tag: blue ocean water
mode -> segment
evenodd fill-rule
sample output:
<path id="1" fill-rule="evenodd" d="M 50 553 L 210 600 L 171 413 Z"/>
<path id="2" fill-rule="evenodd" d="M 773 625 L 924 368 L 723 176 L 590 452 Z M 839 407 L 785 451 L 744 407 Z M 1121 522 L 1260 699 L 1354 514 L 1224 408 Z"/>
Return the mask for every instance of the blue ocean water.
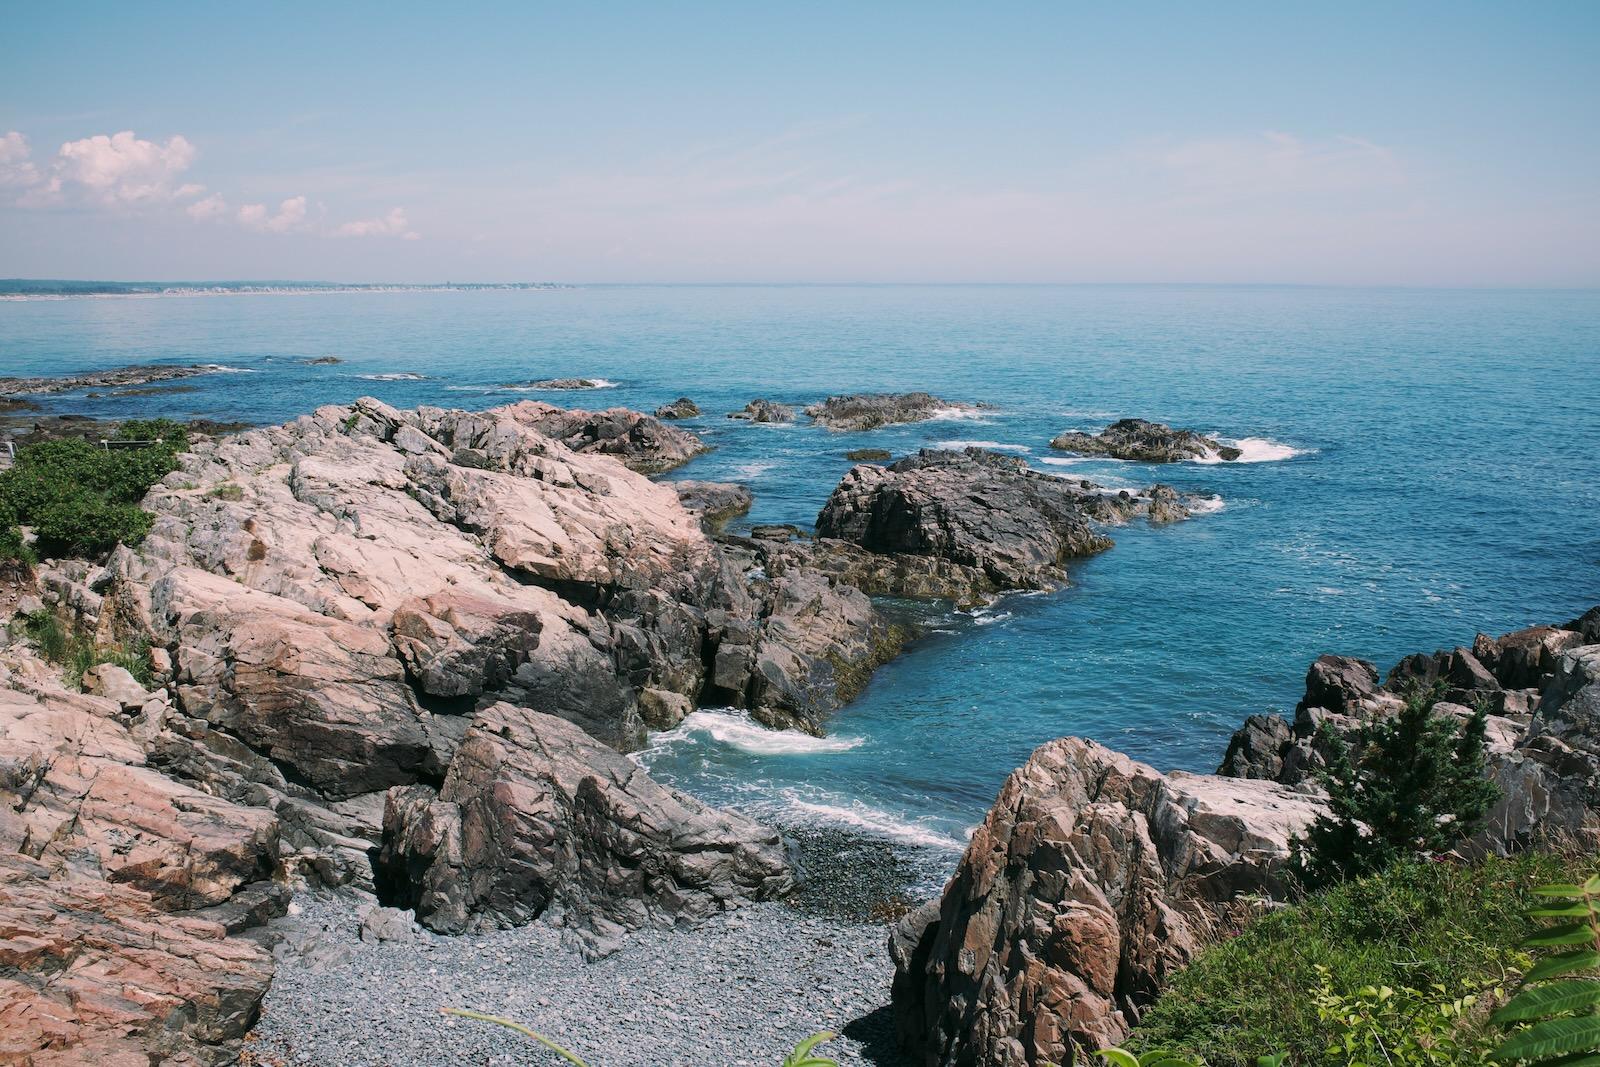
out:
<path id="1" fill-rule="evenodd" d="M 644 755 L 655 773 L 709 800 L 792 821 L 847 822 L 903 840 L 954 849 L 992 801 L 1001 780 L 1043 740 L 1085 734 L 1165 768 L 1211 770 L 1243 715 L 1292 707 L 1310 659 L 1329 650 L 1370 657 L 1386 668 L 1400 655 L 1575 614 L 1600 601 L 1600 292 L 1375 290 L 1256 287 L 597 287 L 515 292 L 404 292 L 18 301 L 0 303 L 0 374 L 43 374 L 144 362 L 218 363 L 237 370 L 186 381 L 195 391 L 150 397 L 49 397 L 44 407 L 112 417 L 171 415 L 268 422 L 368 393 L 400 406 L 428 403 L 480 408 L 531 395 L 569 406 L 650 408 L 684 394 L 707 412 L 689 425 L 717 449 L 672 476 L 743 481 L 757 494 L 749 521 L 810 523 L 856 447 L 982 444 L 1014 450 L 1042 470 L 1124 486 L 1160 480 L 1220 499 L 1220 509 L 1174 527 L 1117 529 L 1115 548 L 1074 568 L 1072 589 L 1053 595 L 1012 596 L 979 613 L 927 612 L 929 633 L 879 673 L 823 740 L 762 732 L 735 713 L 700 712 Z M 848 435 L 800 426 L 754 426 L 721 417 L 757 395 L 800 404 L 834 392 L 911 390 L 997 406 L 982 415 Z M 1046 442 L 1066 427 L 1097 428 L 1119 416 L 1144 416 L 1246 442 L 1253 463 L 1152 466 L 1053 455 Z M 522 393 L 501 386 L 555 375 L 599 378 L 615 384 L 587 393 Z M 303 364 L 336 355 L 339 366 Z"/>

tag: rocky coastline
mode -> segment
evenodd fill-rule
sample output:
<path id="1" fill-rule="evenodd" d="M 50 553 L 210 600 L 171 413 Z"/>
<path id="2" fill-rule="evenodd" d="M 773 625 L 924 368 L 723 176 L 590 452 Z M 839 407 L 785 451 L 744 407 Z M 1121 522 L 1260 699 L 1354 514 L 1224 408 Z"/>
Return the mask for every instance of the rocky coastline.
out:
<path id="1" fill-rule="evenodd" d="M 100 561 L 51 560 L 20 576 L 5 600 L 28 625 L 8 628 L 1 653 L 0 832 L 8 858 L 0 917 L 39 948 L 15 959 L 4 1002 L 5 1054 L 41 1064 L 67 1049 L 204 1064 L 235 1060 L 279 964 L 294 967 L 292 895 L 334 893 L 378 941 L 537 927 L 586 959 L 605 959 L 640 941 L 727 922 L 742 911 L 831 898 L 807 881 L 792 838 L 662 786 L 624 755 L 698 706 L 743 708 L 766 726 L 816 732 L 912 634 L 879 611 L 882 594 L 975 602 L 1004 589 L 1059 587 L 1069 559 L 1110 546 L 1104 529 L 1140 516 L 1159 522 L 1188 514 L 1170 489 L 1132 495 L 1034 475 L 993 452 L 921 453 L 889 468 L 855 467 L 817 521 L 818 536 L 713 534 L 750 501 L 741 486 L 649 481 L 706 449 L 697 436 L 625 408 L 593 413 L 529 401 L 481 412 L 392 408 L 368 397 L 278 426 L 198 439 L 146 497 L 150 534 Z M 84 672 L 85 693 L 67 686 L 25 631 L 42 619 L 104 647 L 142 649 L 141 677 L 108 663 Z M 905 905 L 903 891 L 879 885 L 861 905 L 881 918 Z M 128 942 L 153 922 L 172 926 L 155 959 Z M 981 514 L 992 498 L 1011 501 L 1020 521 L 997 528 Z M 884 506 L 908 511 L 911 525 L 891 536 L 880 520 Z M 221 959 L 213 974 L 175 961 Z M 859 914 L 817 920 L 864 929 Z M 133 966 L 154 972 L 129 986 Z"/>
<path id="2" fill-rule="evenodd" d="M 1391 713 L 1406 682 L 1443 680 L 1450 709 L 1487 702 L 1499 808 L 1468 848 L 1494 852 L 1600 838 L 1600 613 L 1402 660 L 1382 682 L 1376 665 L 1334 655 L 1316 660 L 1293 720 L 1253 715 L 1231 741 L 1217 775 L 1166 774 L 1079 737 L 1048 742 L 1008 779 L 941 896 L 919 904 L 927 874 L 881 842 L 813 828 L 767 826 L 664 786 L 627 755 L 701 706 L 742 708 L 763 725 L 817 734 L 914 635 L 878 602 L 886 596 L 978 605 L 1004 591 L 1060 589 L 1074 560 L 1107 550 L 1119 525 L 1186 520 L 1196 503 L 1167 486 L 1125 491 L 1033 472 L 1021 459 L 982 449 L 932 450 L 848 470 L 813 523 L 725 532 L 752 500 L 737 484 L 650 481 L 707 449 L 695 434 L 626 408 L 592 412 L 528 401 L 486 411 L 399 410 L 367 397 L 277 426 L 199 439 L 143 501 L 154 522 L 143 542 L 98 561 L 54 560 L 6 576 L 0 665 L 0 920 L 12 934 L 0 987 L 0 1062 L 325 1063 L 429 1062 L 510 1051 L 506 1035 L 438 1025 L 441 1003 L 536 1015 L 596 1062 L 765 1062 L 815 1028 L 843 1031 L 831 1052 L 846 1063 L 1043 1065 L 1071 1062 L 1075 1048 L 1119 1041 L 1174 972 L 1281 892 L 1289 843 L 1320 811 L 1318 734 Z M 84 670 L 81 692 L 40 656 L 39 620 L 143 657 L 139 677 L 110 662 Z M 372 998 L 396 990 L 395 1022 Z"/>

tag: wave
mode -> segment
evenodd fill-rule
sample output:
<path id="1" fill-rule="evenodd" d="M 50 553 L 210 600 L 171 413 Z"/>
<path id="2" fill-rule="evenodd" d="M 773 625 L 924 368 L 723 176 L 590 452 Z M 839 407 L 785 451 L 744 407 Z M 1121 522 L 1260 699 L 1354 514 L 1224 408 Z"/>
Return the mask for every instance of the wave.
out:
<path id="1" fill-rule="evenodd" d="M 957 406 L 936 409 L 925 419 L 919 421 L 969 421 L 988 422 L 996 412 L 991 408 L 984 408 Z"/>
<path id="2" fill-rule="evenodd" d="M 755 461 L 738 465 L 733 468 L 733 474 L 742 480 L 754 480 L 777 466 L 776 461 Z"/>
<path id="3" fill-rule="evenodd" d="M 429 376 L 412 372 L 391 372 L 387 373 L 365 374 L 357 375 L 359 379 L 374 381 L 421 381 L 430 380 Z"/>
<path id="4" fill-rule="evenodd" d="M 781 822 L 785 816 L 792 822 L 847 826 L 873 835 L 913 845 L 958 852 L 966 849 L 967 841 L 952 834 L 940 831 L 932 827 L 856 801 L 845 803 L 830 803 L 802 798 L 794 789 L 785 789 L 780 792 L 784 799 Z"/>
<path id="5" fill-rule="evenodd" d="M 1219 495 L 1214 495 L 1210 497 L 1192 497 L 1185 503 L 1192 514 L 1211 514 L 1223 510 L 1226 506 L 1225 500 Z"/>
<path id="6" fill-rule="evenodd" d="M 1240 449 L 1242 454 L 1237 460 L 1229 461 L 1214 453 L 1191 461 L 1200 464 L 1245 463 L 1276 462 L 1315 452 L 1315 449 L 1303 449 L 1264 438 L 1249 437 L 1238 439 L 1217 438 L 1224 444 Z"/>
<path id="7" fill-rule="evenodd" d="M 201 365 L 207 372 L 216 373 L 256 373 L 257 369 L 235 367 L 222 364 L 211 363 Z"/>
<path id="8" fill-rule="evenodd" d="M 857 747 L 864 742 L 864 738 L 838 736 L 816 737 L 796 731 L 771 729 L 755 722 L 748 714 L 731 710 L 702 710 L 691 713 L 675 729 L 654 735 L 650 749 L 686 739 L 695 734 L 707 735 L 718 742 L 755 755 L 801 755 L 843 752 Z"/>
<path id="9" fill-rule="evenodd" d="M 961 450 L 969 447 L 1001 451 L 1031 452 L 1031 446 L 1004 443 L 987 440 L 973 440 L 957 439 L 933 443 L 932 447 L 943 450 Z"/>

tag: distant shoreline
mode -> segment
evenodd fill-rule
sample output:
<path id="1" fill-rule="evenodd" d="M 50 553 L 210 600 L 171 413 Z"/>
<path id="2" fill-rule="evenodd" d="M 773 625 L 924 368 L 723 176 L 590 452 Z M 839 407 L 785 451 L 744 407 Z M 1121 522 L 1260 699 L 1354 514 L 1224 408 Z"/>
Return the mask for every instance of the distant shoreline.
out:
<path id="1" fill-rule="evenodd" d="M 179 283 L 141 283 L 5 280 L 0 280 L 0 301 L 58 300 L 96 298 L 141 298 L 250 295 L 301 295 L 331 293 L 361 293 L 489 291 L 541 291 L 573 288 L 559 283 L 452 283 L 430 284 L 353 284 L 297 282 Z"/>

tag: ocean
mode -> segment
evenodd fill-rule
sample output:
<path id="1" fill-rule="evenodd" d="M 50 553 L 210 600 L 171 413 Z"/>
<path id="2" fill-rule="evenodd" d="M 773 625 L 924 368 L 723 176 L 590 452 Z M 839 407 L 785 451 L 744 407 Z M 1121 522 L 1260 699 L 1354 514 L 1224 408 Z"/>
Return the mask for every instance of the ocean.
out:
<path id="1" fill-rule="evenodd" d="M 1600 601 L 1600 292 L 1147 286 L 602 286 L 549 289 L 121 297 L 0 301 L 0 374 L 41 375 L 149 362 L 212 363 L 227 368 L 156 395 L 39 397 L 43 409 L 116 418 L 164 415 L 268 423 L 367 394 L 395 404 L 482 408 L 531 396 L 566 406 L 652 408 L 686 394 L 706 413 L 686 424 L 716 448 L 668 477 L 745 482 L 757 500 L 746 522 L 810 524 L 856 448 L 987 447 L 1010 451 L 1044 472 L 1125 487 L 1163 481 L 1214 501 L 1191 521 L 1162 529 L 1136 524 L 1111 531 L 1117 546 L 1072 568 L 1072 588 L 1049 595 L 1011 595 L 972 613 L 914 606 L 925 633 L 817 738 L 762 730 L 736 711 L 701 710 L 639 756 L 656 775 L 700 797 L 789 824 L 843 825 L 952 858 L 1006 777 L 1039 743 L 1071 733 L 1095 739 L 1165 769 L 1211 771 L 1244 715 L 1292 709 L 1309 662 L 1324 651 L 1366 656 L 1386 669 L 1402 654 L 1469 642 L 1473 634 L 1571 618 Z M 758 396 L 801 405 L 835 392 L 916 390 L 994 409 L 862 434 L 835 434 L 805 425 L 752 425 L 723 417 Z M 1096 429 L 1123 415 L 1161 420 L 1240 443 L 1246 461 L 1154 466 L 1053 454 L 1047 442 L 1065 428 Z M 591 377 L 601 387 L 580 392 L 533 392 L 517 384 L 549 377 Z"/>

